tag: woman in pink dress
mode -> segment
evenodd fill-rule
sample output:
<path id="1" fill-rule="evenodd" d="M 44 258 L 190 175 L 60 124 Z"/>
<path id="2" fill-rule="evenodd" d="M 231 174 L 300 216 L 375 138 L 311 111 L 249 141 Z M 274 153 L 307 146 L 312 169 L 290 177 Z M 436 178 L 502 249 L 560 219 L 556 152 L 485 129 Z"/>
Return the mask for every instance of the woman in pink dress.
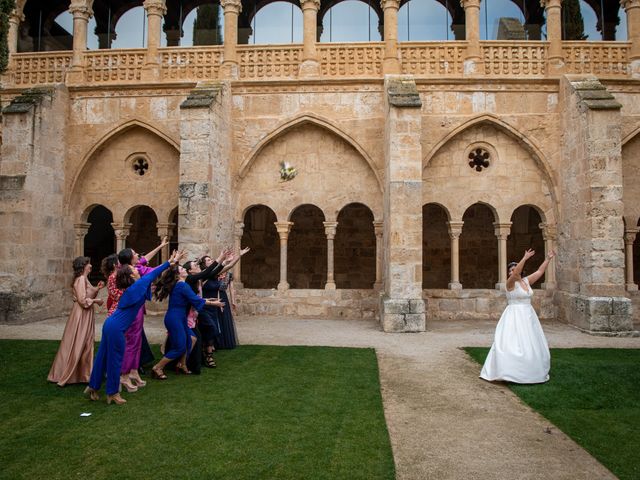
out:
<path id="1" fill-rule="evenodd" d="M 121 370 L 121 384 L 126 388 L 128 392 L 135 392 L 138 388 L 146 385 L 146 382 L 141 379 L 138 370 L 140 366 L 140 356 L 142 344 L 144 317 L 146 312 L 144 304 L 140 309 L 134 321 L 125 333 L 125 350 Z M 162 243 L 157 247 L 148 253 L 146 257 L 140 257 L 136 251 L 130 248 L 125 248 L 118 253 L 118 260 L 121 265 L 130 265 L 136 268 L 141 277 L 151 272 L 155 269 L 147 266 L 147 264 L 164 246 L 168 245 L 168 238 L 164 237 Z"/>
<path id="2" fill-rule="evenodd" d="M 104 282 L 99 282 L 97 287 L 92 286 L 88 279 L 92 266 L 88 257 L 77 257 L 73 262 L 74 275 L 72 285 L 74 301 L 70 315 L 66 325 L 59 348 L 48 375 L 48 381 L 56 383 L 61 387 L 67 384 L 80 383 L 88 383 L 93 363 L 95 322 L 93 305 L 103 305 L 102 299 L 96 298 L 99 292 L 104 286 Z"/>

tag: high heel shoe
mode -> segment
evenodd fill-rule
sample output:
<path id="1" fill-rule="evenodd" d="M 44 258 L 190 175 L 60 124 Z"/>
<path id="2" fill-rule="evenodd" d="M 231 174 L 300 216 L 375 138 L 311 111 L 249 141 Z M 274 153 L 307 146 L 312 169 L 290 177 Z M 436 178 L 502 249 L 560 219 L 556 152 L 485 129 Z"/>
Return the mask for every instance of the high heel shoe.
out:
<path id="1" fill-rule="evenodd" d="M 179 363 L 177 364 L 176 365 L 176 374 L 182 374 L 189 375 L 193 373 L 186 367 L 186 366 Z"/>
<path id="2" fill-rule="evenodd" d="M 122 405 L 126 403 L 127 401 L 120 396 L 119 393 L 115 393 L 117 394 L 107 396 L 107 404 L 111 404 L 111 402 L 115 403 L 117 405 Z"/>
<path id="3" fill-rule="evenodd" d="M 130 379 L 135 386 L 140 388 L 146 386 L 147 382 L 143 380 L 139 377 L 131 377 L 130 375 Z"/>
<path id="4" fill-rule="evenodd" d="M 152 377 L 159 380 L 167 380 L 167 378 L 166 374 L 164 374 L 163 370 L 154 368 L 152 368 Z"/>
<path id="5" fill-rule="evenodd" d="M 83 394 L 88 395 L 91 401 L 95 401 L 99 400 L 99 398 L 98 391 L 88 386 L 84 390 Z"/>
<path id="6" fill-rule="evenodd" d="M 130 378 L 121 376 L 120 381 L 121 386 L 124 386 L 127 391 L 127 392 L 132 393 L 137 391 L 138 389 L 139 388 L 132 383 Z"/>

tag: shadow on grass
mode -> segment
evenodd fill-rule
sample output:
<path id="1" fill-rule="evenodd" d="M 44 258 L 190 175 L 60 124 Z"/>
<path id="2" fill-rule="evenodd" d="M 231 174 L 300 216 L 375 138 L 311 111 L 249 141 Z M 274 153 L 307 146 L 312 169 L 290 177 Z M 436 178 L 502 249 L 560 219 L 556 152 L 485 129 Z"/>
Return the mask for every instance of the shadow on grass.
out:
<path id="1" fill-rule="evenodd" d="M 125 406 L 106 405 L 103 391 L 101 402 L 91 402 L 82 397 L 83 385 L 72 385 L 62 388 L 45 381 L 59 342 L 0 340 L 0 389 L 3 393 L 3 407 L 0 411 L 0 479 L 58 478 L 277 479 L 393 479 L 395 474 L 393 459 L 382 407 L 376 356 L 372 349 L 300 347 L 246 346 L 217 353 L 218 368 L 204 371 L 202 375 L 180 376 L 170 374 L 165 382 L 150 380 L 139 392 L 122 395 L 129 401 Z M 90 417 L 79 417 L 82 412 L 92 413 Z"/>
<path id="2" fill-rule="evenodd" d="M 551 349 L 550 382 L 538 385 L 525 385 L 509 384 L 509 388 L 513 391 L 527 404 L 539 412 L 589 452 L 622 480 L 640 479 L 640 466 L 637 457 L 640 447 L 640 350 L 630 349 L 582 349 Z M 480 364 L 484 364 L 489 348 L 468 347 L 464 350 Z"/>

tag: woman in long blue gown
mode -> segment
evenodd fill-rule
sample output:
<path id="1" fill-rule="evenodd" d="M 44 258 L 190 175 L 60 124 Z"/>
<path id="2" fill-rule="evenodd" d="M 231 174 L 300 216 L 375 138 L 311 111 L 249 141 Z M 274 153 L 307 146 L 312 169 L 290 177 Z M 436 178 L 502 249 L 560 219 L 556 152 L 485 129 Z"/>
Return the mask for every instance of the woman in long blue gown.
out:
<path id="1" fill-rule="evenodd" d="M 178 263 L 183 256 L 183 252 L 174 252 L 170 259 L 150 273 L 141 278 L 135 269 L 130 266 L 124 266 L 119 269 L 117 275 L 118 288 L 127 288 L 119 300 L 117 309 L 106 319 L 102 329 L 102 339 L 95 360 L 88 386 L 84 392 L 90 395 L 91 400 L 98 400 L 98 394 L 106 373 L 106 383 L 107 403 L 113 402 L 119 405 L 127 402 L 119 395 L 120 379 L 120 373 L 125 347 L 125 332 L 134 320 L 141 307 L 146 301 L 151 299 L 151 283 L 173 264 Z"/>
<path id="2" fill-rule="evenodd" d="M 203 287 L 203 297 L 218 298 L 226 306 L 216 309 L 216 313 L 220 330 L 220 334 L 213 338 L 217 349 L 234 349 L 237 344 L 237 340 L 233 316 L 231 310 L 231 303 L 227 294 L 228 285 L 232 280 L 232 273 L 223 273 L 216 279 L 208 281 Z"/>
<path id="3" fill-rule="evenodd" d="M 178 367 L 184 373 L 191 373 L 186 366 L 186 357 L 191 348 L 191 338 L 193 333 L 187 323 L 187 316 L 191 306 L 200 312 L 206 304 L 213 304 L 215 300 L 206 300 L 196 295 L 192 289 L 185 281 L 188 276 L 187 270 L 181 266 L 175 266 L 164 273 L 158 284 L 155 293 L 156 299 L 160 301 L 169 296 L 169 304 L 164 320 L 165 326 L 169 333 L 170 347 L 161 360 L 153 367 L 152 372 L 155 378 L 163 380 L 167 378 L 163 370 L 165 366 L 173 360 L 180 359 Z"/>

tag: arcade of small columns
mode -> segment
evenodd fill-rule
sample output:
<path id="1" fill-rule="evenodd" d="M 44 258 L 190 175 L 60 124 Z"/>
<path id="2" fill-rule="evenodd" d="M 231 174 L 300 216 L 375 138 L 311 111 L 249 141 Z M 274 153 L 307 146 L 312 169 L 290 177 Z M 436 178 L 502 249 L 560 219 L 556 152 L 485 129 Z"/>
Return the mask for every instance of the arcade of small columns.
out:
<path id="1" fill-rule="evenodd" d="M 447 221 L 447 227 L 450 240 L 451 262 L 451 275 L 448 288 L 452 290 L 460 290 L 464 287 L 460 281 L 460 252 L 459 241 L 464 221 Z M 503 289 L 506 283 L 507 263 L 507 240 L 511 230 L 512 222 L 498 223 L 494 222 L 493 225 L 498 247 L 498 282 L 495 286 L 496 289 Z M 290 286 L 287 280 L 288 240 L 294 221 L 278 221 L 274 223 L 279 238 L 280 268 L 278 290 L 287 290 Z M 338 225 L 336 221 L 324 221 L 323 225 L 327 244 L 327 272 L 325 290 L 336 290 L 336 285 L 334 278 L 334 243 Z M 634 281 L 633 246 L 639 227 L 625 230 L 626 278 L 626 290 L 638 290 L 638 286 Z M 371 287 L 379 291 L 382 285 L 382 256 L 383 222 L 376 219 L 373 224 L 376 241 L 376 255 L 375 282 Z M 116 252 L 126 247 L 133 223 L 124 222 L 118 223 L 114 222 L 110 224 L 114 231 Z M 85 256 L 85 239 L 92 223 L 82 222 L 74 224 L 75 242 L 75 256 Z M 544 223 L 539 224 L 545 247 L 545 254 L 553 250 L 557 234 L 555 225 Z M 166 236 L 171 240 L 177 223 L 167 222 L 156 222 L 157 235 L 160 239 Z M 234 230 L 234 250 L 238 251 L 244 246 L 241 244 L 245 226 L 243 222 L 237 221 Z M 555 264 L 552 262 L 546 272 L 545 281 L 541 288 L 556 288 Z M 242 288 L 241 261 L 233 268 L 237 286 Z M 161 249 L 161 255 L 164 260 L 169 257 L 169 244 Z"/>
<path id="2" fill-rule="evenodd" d="M 145 0 L 143 4 L 148 19 L 147 48 L 143 79 L 150 80 L 159 77 L 162 18 L 167 13 L 166 0 Z M 319 76 L 320 69 L 316 47 L 317 31 L 317 15 L 320 8 L 320 0 L 300 0 L 303 17 L 303 53 L 299 76 Z M 240 0 L 220 0 L 224 15 L 223 74 L 226 78 L 238 78 L 238 59 L 237 55 L 238 35 L 238 17 L 243 8 Z M 480 44 L 480 12 L 481 0 L 460 0 L 464 9 L 466 40 L 465 74 L 472 74 L 478 71 L 478 65 L 482 62 Z M 387 74 L 398 74 L 401 70 L 398 48 L 397 22 L 400 0 L 380 0 L 384 15 L 384 49 L 383 72 Z M 73 55 L 70 74 L 71 82 L 74 74 L 83 69 L 82 54 L 87 48 L 88 23 L 93 14 L 91 6 L 93 0 L 72 0 L 69 10 L 73 17 Z M 548 64 L 552 72 L 561 73 L 563 64 L 562 47 L 561 0 L 541 0 L 546 15 L 548 51 Z M 627 16 L 628 40 L 631 44 L 629 60 L 633 69 L 640 61 L 640 0 L 620 0 Z M 18 29 L 24 18 L 20 8 L 10 15 L 9 24 L 8 44 L 10 53 L 17 53 Z"/>

